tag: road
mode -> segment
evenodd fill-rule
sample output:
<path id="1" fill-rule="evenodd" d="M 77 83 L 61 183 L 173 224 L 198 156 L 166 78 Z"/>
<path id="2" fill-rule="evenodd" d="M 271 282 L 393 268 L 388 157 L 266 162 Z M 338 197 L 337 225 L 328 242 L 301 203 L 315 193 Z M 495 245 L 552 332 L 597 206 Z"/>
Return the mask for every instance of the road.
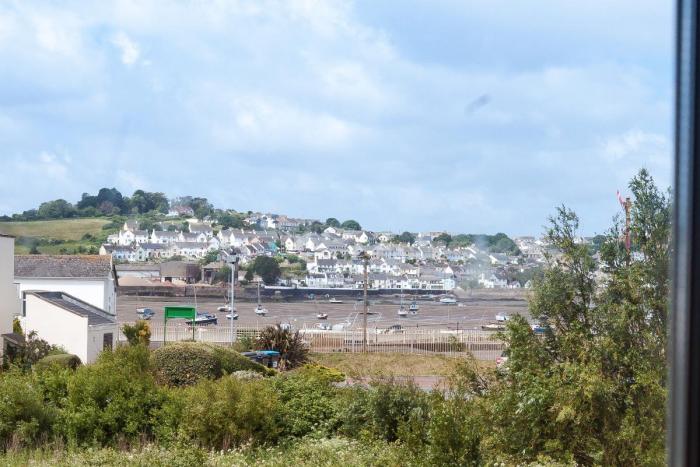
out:
<path id="1" fill-rule="evenodd" d="M 483 298 L 461 299 L 457 305 L 444 305 L 435 301 L 419 300 L 420 309 L 418 315 L 401 318 L 397 316 L 400 300 L 395 297 L 386 297 L 371 301 L 368 323 L 370 327 L 385 328 L 394 324 L 400 324 L 405 328 L 442 328 L 479 329 L 480 325 L 494 321 L 496 314 L 501 313 L 508 315 L 520 314 L 528 318 L 527 303 L 524 299 Z M 321 299 L 314 301 L 266 301 L 262 304 L 268 311 L 267 317 L 259 317 L 254 312 L 256 304 L 249 302 L 235 303 L 239 317 L 237 324 L 241 326 L 263 326 L 267 324 L 288 323 L 299 329 L 315 327 L 317 323 L 325 322 L 331 325 L 345 323 L 358 329 L 362 322 L 362 302 L 347 300 L 342 303 L 333 304 Z M 191 298 L 140 297 L 120 296 L 118 300 L 117 314 L 119 322 L 132 322 L 137 319 L 136 309 L 140 307 L 149 307 L 155 311 L 154 321 L 162 320 L 164 306 L 175 305 L 195 305 Z M 226 313 L 216 311 L 217 307 L 223 305 L 222 300 L 199 298 L 197 302 L 197 310 L 201 313 L 211 313 L 217 316 L 219 325 L 227 324 Z M 328 320 L 320 321 L 316 317 L 317 313 L 328 313 Z"/>

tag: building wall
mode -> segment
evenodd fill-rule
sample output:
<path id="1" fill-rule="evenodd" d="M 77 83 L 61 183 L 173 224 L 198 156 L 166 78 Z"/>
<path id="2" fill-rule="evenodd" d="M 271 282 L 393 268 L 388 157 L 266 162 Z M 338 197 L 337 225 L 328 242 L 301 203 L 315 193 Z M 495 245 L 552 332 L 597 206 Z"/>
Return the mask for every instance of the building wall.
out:
<path id="1" fill-rule="evenodd" d="M 14 284 L 14 238 L 8 237 L 0 237 L 0 334 L 8 333 L 12 332 L 12 323 L 13 317 L 19 313 L 19 301 Z M 0 354 L 2 351 L 2 345 L 0 345 Z"/>
<path id="2" fill-rule="evenodd" d="M 83 363 L 89 363 L 88 346 L 88 322 L 87 318 L 82 317 L 47 302 L 28 293 L 25 304 L 25 315 L 23 321 L 23 328 L 26 333 L 36 331 L 39 338 L 46 340 L 49 344 L 62 346 L 67 351 L 78 356 Z"/>
<path id="3" fill-rule="evenodd" d="M 106 311 L 111 314 L 116 314 L 116 293 L 114 281 L 111 279 L 96 280 L 80 279 L 59 279 L 49 278 L 45 279 L 31 278 L 17 278 L 16 281 L 19 285 L 20 298 L 23 291 L 47 291 L 64 292 Z"/>
<path id="4" fill-rule="evenodd" d="M 112 349 L 116 348 L 118 327 L 116 323 L 89 327 L 87 341 L 87 360 L 83 360 L 89 363 L 94 362 L 103 350 L 104 338 L 105 333 L 112 333 Z"/>

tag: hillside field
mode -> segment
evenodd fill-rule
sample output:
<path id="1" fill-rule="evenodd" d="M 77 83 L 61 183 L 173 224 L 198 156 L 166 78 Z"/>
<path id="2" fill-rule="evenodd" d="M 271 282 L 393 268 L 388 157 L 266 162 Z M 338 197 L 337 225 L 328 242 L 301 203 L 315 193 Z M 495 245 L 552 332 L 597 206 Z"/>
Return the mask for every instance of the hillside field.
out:
<path id="1" fill-rule="evenodd" d="M 12 235 L 18 238 L 15 248 L 16 254 L 25 254 L 29 252 L 30 247 L 26 241 L 19 241 L 19 237 L 39 240 L 38 249 L 42 254 L 58 254 L 60 249 L 73 249 L 78 247 L 95 245 L 95 241 L 90 242 L 82 239 L 85 234 L 89 234 L 98 239 L 104 237 L 107 232 L 101 228 L 111 221 L 106 218 L 81 218 L 79 219 L 69 219 L 17 222 L 0 222 L 0 233 Z M 61 241 L 59 244 L 45 244 L 47 240 Z"/>

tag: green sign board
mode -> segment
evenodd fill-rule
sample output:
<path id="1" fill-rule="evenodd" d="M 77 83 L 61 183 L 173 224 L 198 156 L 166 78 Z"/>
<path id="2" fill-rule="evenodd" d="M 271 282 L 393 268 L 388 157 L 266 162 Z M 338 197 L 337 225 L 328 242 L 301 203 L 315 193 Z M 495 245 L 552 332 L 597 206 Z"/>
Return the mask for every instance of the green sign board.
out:
<path id="1" fill-rule="evenodd" d="M 194 339 L 194 332 L 195 328 L 194 324 L 196 315 L 196 310 L 194 307 L 186 306 L 169 306 L 164 308 L 164 323 L 163 340 L 163 344 L 165 344 L 166 338 L 167 320 L 170 319 L 184 318 L 192 321 L 193 341 Z"/>
<path id="2" fill-rule="evenodd" d="M 170 306 L 164 308 L 165 319 L 183 318 L 188 319 L 194 320 L 196 316 L 196 311 L 194 307 L 182 306 Z"/>

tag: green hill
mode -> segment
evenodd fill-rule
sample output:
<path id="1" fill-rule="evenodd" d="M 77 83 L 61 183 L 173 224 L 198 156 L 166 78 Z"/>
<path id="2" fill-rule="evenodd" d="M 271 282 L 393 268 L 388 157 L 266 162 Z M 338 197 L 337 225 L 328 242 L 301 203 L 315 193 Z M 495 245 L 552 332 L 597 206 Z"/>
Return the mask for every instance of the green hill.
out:
<path id="1" fill-rule="evenodd" d="M 94 252 L 109 234 L 117 229 L 103 230 L 102 227 L 110 223 L 110 218 L 80 218 L 78 219 L 67 219 L 21 222 L 0 222 L 0 233 L 8 234 L 17 237 L 15 249 L 16 254 L 28 254 L 34 245 L 41 254 L 84 253 Z"/>

